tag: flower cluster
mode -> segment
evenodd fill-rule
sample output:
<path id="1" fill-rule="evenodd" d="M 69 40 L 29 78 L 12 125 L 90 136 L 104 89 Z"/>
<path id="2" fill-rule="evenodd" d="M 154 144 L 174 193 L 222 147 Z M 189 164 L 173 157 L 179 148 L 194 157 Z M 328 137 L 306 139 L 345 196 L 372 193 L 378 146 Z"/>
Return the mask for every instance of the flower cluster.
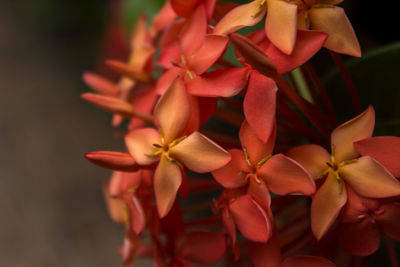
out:
<path id="1" fill-rule="evenodd" d="M 96 93 L 83 93 L 82 98 L 95 105 L 113 113 L 112 126 L 121 128 L 125 120 L 129 122 L 124 138 L 126 151 L 101 151 L 89 153 L 84 156 L 94 164 L 114 171 L 103 187 L 111 218 L 127 228 L 121 251 L 124 265 L 131 266 L 138 257 L 150 257 L 156 266 L 176 266 L 211 265 L 222 259 L 227 266 L 311 267 L 356 266 L 354 262 L 373 253 L 378 249 L 382 235 L 386 238 L 389 249 L 393 246 L 392 239 L 400 241 L 400 207 L 397 201 L 400 195 L 400 137 L 372 137 L 375 123 L 374 108 L 370 106 L 357 116 L 337 126 L 334 109 L 309 61 L 311 57 L 323 47 L 327 48 L 337 61 L 339 53 L 361 57 L 359 44 L 349 21 L 338 0 L 255 0 L 242 5 L 214 0 L 169 0 L 150 23 L 145 16 L 139 17 L 129 43 L 130 57 L 126 62 L 107 60 L 107 66 L 121 78 L 116 82 L 91 72 L 84 73 L 84 80 Z M 306 100 L 291 72 L 300 69 L 303 80 L 308 77 L 306 89 L 310 93 L 317 90 L 323 103 L 317 99 Z M 246 35 L 234 33 L 241 28 L 253 29 L 264 19 L 265 26 Z M 229 45 L 235 50 L 234 58 L 225 57 Z M 357 97 L 351 92 L 357 110 L 359 103 Z"/>

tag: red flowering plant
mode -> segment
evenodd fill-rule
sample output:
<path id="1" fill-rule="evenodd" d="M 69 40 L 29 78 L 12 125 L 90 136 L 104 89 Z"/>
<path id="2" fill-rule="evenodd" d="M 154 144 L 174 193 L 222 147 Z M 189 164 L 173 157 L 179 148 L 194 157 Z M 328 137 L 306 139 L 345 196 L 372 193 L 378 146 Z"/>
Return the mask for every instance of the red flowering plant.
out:
<path id="1" fill-rule="evenodd" d="M 400 138 L 392 136 L 372 137 L 375 124 L 375 111 L 371 105 L 361 112 L 361 104 L 338 53 L 361 57 L 360 47 L 352 27 L 343 9 L 337 6 L 341 1 L 256 0 L 239 5 L 215 0 L 168 0 L 152 21 L 140 15 L 126 50 L 131 50 L 127 61 L 111 59 L 105 63 L 119 77 L 118 81 L 90 72 L 83 74 L 84 81 L 96 92 L 82 94 L 83 99 L 114 114 L 112 126 L 122 128 L 124 119 L 130 123 L 124 132 L 125 151 L 94 151 L 85 155 L 90 162 L 113 171 L 111 178 L 104 183 L 104 192 L 110 215 L 115 222 L 125 225 L 126 233 L 120 250 L 124 266 L 132 266 L 137 258 L 149 258 L 155 266 L 182 266 L 211 265 L 219 262 L 225 266 L 298 267 L 362 266 L 367 258 L 379 248 L 382 237 L 386 240 L 392 266 L 397 266 L 393 240 L 400 241 L 400 207 L 397 202 L 400 195 Z M 336 120 L 335 108 L 309 60 L 324 47 L 329 49 L 349 88 L 350 96 L 359 114 L 339 125 Z M 234 47 L 233 56 L 227 56 L 228 47 Z M 248 34 L 234 33 L 245 27 Z"/>

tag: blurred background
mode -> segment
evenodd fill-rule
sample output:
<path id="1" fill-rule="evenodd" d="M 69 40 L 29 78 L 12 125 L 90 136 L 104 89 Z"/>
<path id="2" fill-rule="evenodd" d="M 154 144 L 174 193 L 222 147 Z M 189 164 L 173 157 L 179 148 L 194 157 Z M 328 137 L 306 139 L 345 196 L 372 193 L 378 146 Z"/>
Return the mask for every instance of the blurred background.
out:
<path id="1" fill-rule="evenodd" d="M 116 22 L 128 34 L 140 10 L 152 15 L 162 6 L 163 0 L 128 0 L 124 1 L 98 0 L 22 0 L 10 1 L 2 0 L 0 4 L 0 212 L 0 266 L 10 267 L 29 266 L 86 266 L 120 266 L 120 258 L 116 251 L 123 238 L 123 228 L 113 223 L 108 217 L 101 189 L 102 181 L 111 173 L 92 165 L 83 158 L 83 153 L 99 150 L 116 150 L 124 146 L 111 126 L 111 115 L 84 102 L 78 95 L 89 90 L 82 82 L 81 75 L 86 70 L 105 71 L 101 64 L 103 58 L 120 58 L 124 53 L 114 53 L 108 48 L 120 45 L 110 32 Z M 358 35 L 364 54 L 385 47 L 389 50 L 388 61 L 373 61 L 369 63 L 370 69 L 355 75 L 357 88 L 365 90 L 364 106 L 375 99 L 378 92 L 383 103 L 380 114 L 385 118 L 389 115 L 387 132 L 399 133 L 399 80 L 399 44 L 398 19 L 394 9 L 375 1 L 376 5 L 359 0 L 346 0 L 344 5 Z M 322 51 L 322 56 L 314 61 L 320 73 L 327 76 L 326 81 L 336 80 L 332 62 L 327 63 Z M 349 64 L 350 69 L 357 69 L 359 60 Z M 334 98 L 339 92 L 329 88 Z M 341 87 L 327 81 L 331 87 Z M 370 89 L 365 89 L 366 80 Z M 347 114 L 346 120 L 354 115 Z"/>

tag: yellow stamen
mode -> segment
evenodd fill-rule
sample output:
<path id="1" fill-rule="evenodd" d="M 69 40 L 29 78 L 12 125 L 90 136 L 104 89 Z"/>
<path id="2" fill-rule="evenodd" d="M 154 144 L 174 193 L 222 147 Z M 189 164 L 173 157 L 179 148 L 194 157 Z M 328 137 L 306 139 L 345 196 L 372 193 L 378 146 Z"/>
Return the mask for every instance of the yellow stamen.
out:
<path id="1" fill-rule="evenodd" d="M 271 153 L 270 155 L 266 156 L 266 157 L 259 161 L 257 165 L 258 165 L 259 168 L 261 166 L 272 157 Z"/>

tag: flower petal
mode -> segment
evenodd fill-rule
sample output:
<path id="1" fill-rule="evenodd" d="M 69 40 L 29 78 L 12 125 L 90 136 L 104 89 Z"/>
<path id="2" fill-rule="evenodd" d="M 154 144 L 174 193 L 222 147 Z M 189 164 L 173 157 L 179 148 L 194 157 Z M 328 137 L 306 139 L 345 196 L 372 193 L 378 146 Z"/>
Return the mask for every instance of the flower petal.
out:
<path id="1" fill-rule="evenodd" d="M 358 141 L 353 144 L 355 148 L 361 155 L 365 156 L 369 156 L 375 159 L 380 163 L 386 168 L 387 168 L 392 175 L 396 177 L 400 177 L 400 137 L 388 136 L 381 136 L 379 137 L 374 137 Z"/>
<path id="2" fill-rule="evenodd" d="M 311 225 L 312 231 L 314 235 L 319 241 L 325 233 L 333 223 L 337 217 L 341 209 L 345 204 L 347 200 L 347 196 L 345 184 L 340 185 L 334 175 L 330 173 L 323 184 L 318 190 L 315 195 L 312 201 L 311 208 Z"/>
<path id="3" fill-rule="evenodd" d="M 186 138 L 175 146 L 170 149 L 170 155 L 192 171 L 202 173 L 213 171 L 226 165 L 231 159 L 230 154 L 221 147 L 203 135 L 198 132 L 194 132 Z"/>
<path id="4" fill-rule="evenodd" d="M 130 194 L 125 197 L 125 203 L 127 204 L 129 211 L 130 222 L 130 226 L 135 233 L 138 234 L 142 233 L 146 225 L 146 221 L 144 212 L 140 202 L 136 197 L 134 194 Z"/>
<path id="5" fill-rule="evenodd" d="M 171 6 L 170 1 L 166 1 L 162 8 L 155 16 L 152 22 L 152 28 L 153 28 L 158 32 L 159 32 L 171 23 L 176 17 L 176 15 L 174 11 Z"/>
<path id="6" fill-rule="evenodd" d="M 309 255 L 305 256 L 295 256 L 287 258 L 283 261 L 279 267 L 295 267 L 293 266 L 300 267 L 335 267 L 335 263 L 334 265 L 331 261 L 322 257 L 312 256 L 307 256 Z"/>
<path id="7" fill-rule="evenodd" d="M 129 117 L 133 116 L 133 109 L 132 105 L 128 102 L 115 97 L 97 94 L 91 93 L 85 93 L 81 95 L 81 97 L 92 104 L 97 106 L 103 109 L 116 114 L 121 115 L 125 117 Z"/>
<path id="8" fill-rule="evenodd" d="M 188 60 L 189 69 L 194 71 L 195 73 L 199 75 L 203 73 L 209 69 L 222 55 L 226 48 L 229 40 L 226 36 L 213 35 L 206 35 L 201 47 L 195 52 L 193 56 L 189 57 Z"/>
<path id="9" fill-rule="evenodd" d="M 245 180 L 246 175 L 250 170 L 249 166 L 245 163 L 245 156 L 242 150 L 236 149 L 232 149 L 227 151 L 231 154 L 231 161 L 227 165 L 212 172 L 212 174 L 216 181 L 222 185 L 226 188 L 236 188 L 241 187 L 248 183 L 246 179 Z"/>
<path id="10" fill-rule="evenodd" d="M 353 142 L 359 141 L 359 140 L 371 137 L 374 128 L 375 120 L 375 113 L 373 107 L 369 106 L 363 113 L 339 126 L 332 132 L 331 138 L 332 150 L 337 162 L 354 159 L 359 155 L 355 149 L 354 150 Z"/>
<path id="11" fill-rule="evenodd" d="M 123 196 L 127 191 L 131 189 L 135 189 L 140 185 L 141 179 L 141 171 L 134 172 L 132 173 L 127 173 L 121 172 L 115 171 L 117 172 L 113 172 L 109 185 L 109 192 L 112 197 L 114 197 Z"/>
<path id="12" fill-rule="evenodd" d="M 119 88 L 113 83 L 107 79 L 101 76 L 91 72 L 85 72 L 83 75 L 83 79 L 87 85 L 97 92 L 107 95 L 117 97 L 119 96 L 120 92 Z"/>
<path id="13" fill-rule="evenodd" d="M 275 82 L 269 78 L 256 72 L 251 72 L 249 83 L 243 105 L 245 117 L 248 123 L 254 131 L 257 137 L 264 143 L 266 143 L 270 137 L 273 131 L 275 123 L 276 101 L 277 88 Z"/>
<path id="14" fill-rule="evenodd" d="M 178 67 L 173 67 L 164 72 L 163 74 L 158 80 L 156 84 L 156 92 L 161 95 L 164 94 L 171 85 L 176 78 L 180 75 L 183 75 L 183 69 L 182 69 Z"/>
<path id="15" fill-rule="evenodd" d="M 273 128 L 269 137 L 266 143 L 262 143 L 260 139 L 256 135 L 254 131 L 250 126 L 246 119 L 242 124 L 239 132 L 239 136 L 241 144 L 243 149 L 246 149 L 250 161 L 253 166 L 257 166 L 258 163 L 266 157 L 272 154 L 273 149 L 275 144 L 275 139 L 276 133 L 275 122 Z"/>
<path id="16" fill-rule="evenodd" d="M 400 219 L 400 204 L 398 203 L 389 203 L 391 204 L 382 205 L 381 207 L 384 212 L 380 214 L 375 217 L 384 233 L 384 234 L 393 239 L 399 242 L 400 242 L 400 227 L 399 223 Z"/>
<path id="17" fill-rule="evenodd" d="M 236 244 L 236 227 L 232 216 L 230 213 L 229 209 L 225 206 L 223 207 L 221 207 L 221 219 L 223 223 L 225 229 L 227 233 L 227 234 L 231 240 L 231 241 L 233 248 Z"/>
<path id="18" fill-rule="evenodd" d="M 84 157 L 91 162 L 101 167 L 114 170 L 121 171 L 133 172 L 138 170 L 138 166 L 134 158 L 130 154 L 126 153 L 117 152 L 109 151 L 96 151 L 98 152 L 93 152 L 85 154 Z"/>
<path id="19" fill-rule="evenodd" d="M 218 70 L 205 73 L 191 80 L 186 84 L 188 92 L 193 95 L 209 97 L 230 97 L 235 95 L 239 93 L 246 86 L 248 78 L 248 68 L 227 68 L 229 69 Z"/>
<path id="20" fill-rule="evenodd" d="M 138 164 L 143 165 L 148 165 L 157 161 L 158 161 L 158 157 L 152 157 L 146 156 L 155 152 L 156 152 L 156 148 L 152 144 L 160 144 L 160 137 L 159 132 L 152 128 L 144 128 L 142 129 L 134 130 L 125 136 L 125 142 L 129 152 L 131 154 Z"/>
<path id="21" fill-rule="evenodd" d="M 171 209 L 176 197 L 177 192 L 181 184 L 182 179 L 181 175 L 181 171 L 178 165 L 174 163 L 169 161 L 165 156 L 162 156 L 155 172 L 154 177 L 154 186 L 155 194 L 159 216 L 162 218 L 166 216 Z"/>
<path id="22" fill-rule="evenodd" d="M 400 182 L 395 178 L 380 164 L 369 156 L 363 156 L 353 163 L 340 167 L 339 174 L 357 193 L 365 197 L 376 198 L 391 197 L 400 195 Z"/>
<path id="23" fill-rule="evenodd" d="M 356 36 L 354 32 L 353 28 L 344 11 L 343 8 L 337 7 L 314 7 L 309 10 L 309 14 L 311 19 L 311 25 L 312 29 L 322 31 L 328 33 L 328 38 L 324 46 L 329 49 L 336 52 L 345 54 L 357 57 L 361 57 L 361 50 Z"/>
<path id="24" fill-rule="evenodd" d="M 376 224 L 372 222 L 370 218 L 366 217 L 360 221 L 353 223 L 345 223 L 340 226 L 338 233 L 338 239 L 342 248 L 348 252 L 354 255 L 361 256 L 367 256 L 372 254 L 378 249 L 380 244 L 381 236 L 379 229 Z"/>
<path id="25" fill-rule="evenodd" d="M 307 145 L 298 146 L 293 148 L 288 151 L 288 156 L 296 161 L 306 169 L 308 170 L 314 179 L 316 179 L 320 177 L 328 167 L 328 166 L 325 164 L 331 160 L 330 155 L 324 148 L 318 145 L 311 144 Z"/>
<path id="26" fill-rule="evenodd" d="M 265 210 L 269 210 L 270 208 L 271 202 L 271 198 L 270 193 L 268 189 L 263 180 L 257 178 L 257 181 L 255 176 L 248 179 L 250 180 L 249 181 L 248 194 L 251 195 L 254 200 Z"/>
<path id="27" fill-rule="evenodd" d="M 183 257 L 188 260 L 192 262 L 198 263 L 204 265 L 211 265 L 217 262 L 224 254 L 226 249 L 226 245 L 225 236 L 221 233 L 206 231 L 194 231 L 189 233 L 188 233 L 184 241 L 180 252 Z"/>
<path id="28" fill-rule="evenodd" d="M 179 36 L 179 39 L 182 51 L 184 55 L 187 59 L 191 56 L 200 48 L 203 43 L 207 28 L 207 24 L 206 11 L 203 5 L 198 5 L 194 12 L 190 16 L 185 23 Z"/>
<path id="29" fill-rule="evenodd" d="M 282 154 L 278 154 L 273 156 L 266 162 L 257 170 L 257 174 L 264 180 L 268 188 L 273 192 L 279 195 L 284 195 L 294 193 L 300 193 L 306 195 L 312 195 L 315 191 L 315 185 L 314 181 L 309 173 L 299 164 L 295 161 L 287 157 Z"/>
<path id="30" fill-rule="evenodd" d="M 247 26 L 251 26 L 255 25 L 262 20 L 266 12 L 266 4 L 261 5 L 261 0 L 256 0 L 247 4 L 241 5 L 233 9 L 220 20 L 215 27 L 213 34 L 227 34 L 235 31 Z"/>
<path id="31" fill-rule="evenodd" d="M 297 5 L 289 3 L 285 1 L 268 1 L 268 11 L 266 19 L 265 26 L 266 34 L 273 44 L 281 50 L 286 54 L 290 55 L 293 50 L 296 38 L 297 24 Z"/>
<path id="32" fill-rule="evenodd" d="M 255 267 L 280 267 L 281 259 L 281 255 L 280 251 L 279 242 L 275 233 L 273 233 L 269 242 L 264 244 L 258 243 L 249 243 L 249 253 L 252 261 Z"/>
<path id="33" fill-rule="evenodd" d="M 229 209 L 233 216 L 236 224 L 243 236 L 252 241 L 257 242 L 267 242 L 271 235 L 271 224 L 264 210 L 248 195 L 244 195 L 236 199 L 236 200 L 229 204 Z"/>
<path id="34" fill-rule="evenodd" d="M 193 12 L 193 10 L 198 2 L 200 1 L 198 0 L 169 0 L 170 4 L 176 14 L 181 17 L 186 17 L 190 16 Z"/>
<path id="35" fill-rule="evenodd" d="M 185 129 L 187 125 L 188 121 L 190 117 L 190 106 L 188 96 L 182 78 L 177 78 L 162 96 L 158 102 L 155 107 L 154 113 L 162 131 L 163 136 L 165 140 L 166 144 L 168 144 L 173 140 L 181 136 Z"/>

